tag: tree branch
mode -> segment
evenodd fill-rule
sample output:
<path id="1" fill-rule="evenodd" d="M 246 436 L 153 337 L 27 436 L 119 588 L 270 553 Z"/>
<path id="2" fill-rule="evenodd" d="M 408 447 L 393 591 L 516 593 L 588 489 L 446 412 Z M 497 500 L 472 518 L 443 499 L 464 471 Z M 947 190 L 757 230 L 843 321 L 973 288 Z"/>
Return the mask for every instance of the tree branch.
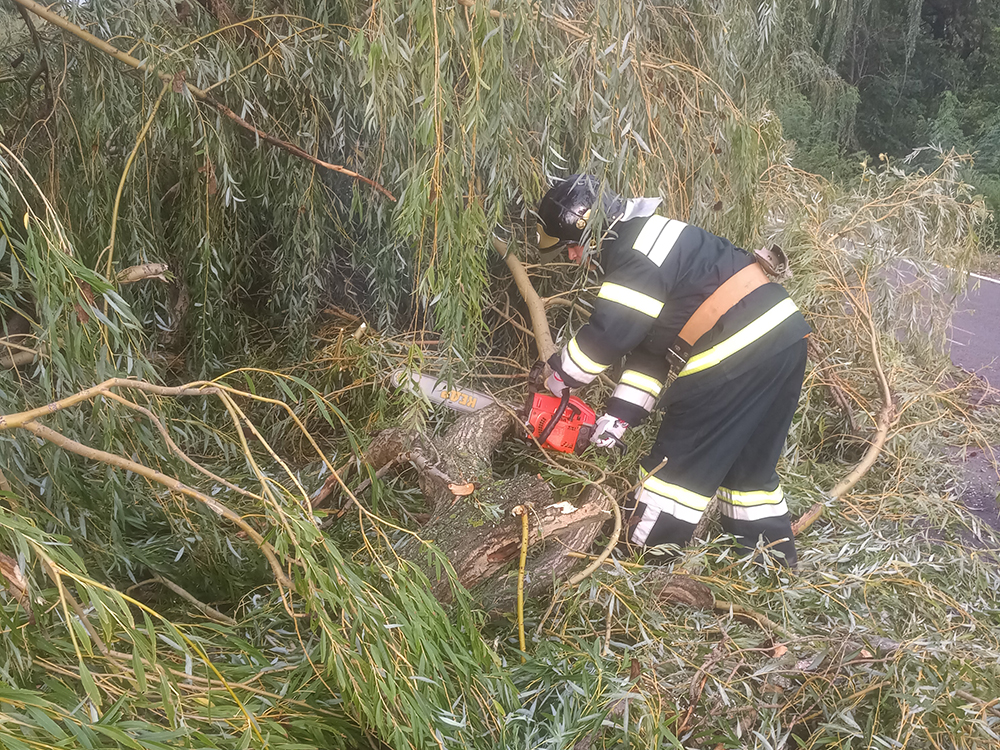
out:
<path id="1" fill-rule="evenodd" d="M 115 196 L 112 212 L 112 219 L 109 243 L 106 249 L 108 256 L 105 274 L 106 278 L 112 279 L 113 270 L 114 254 L 120 203 L 130 169 L 141 146 L 154 121 L 164 96 L 171 87 L 170 81 L 164 81 L 161 90 L 154 103 L 150 113 L 137 136 L 135 144 L 125 163 Z M 104 310 L 107 315 L 108 303 L 105 298 Z"/>
<path id="2" fill-rule="evenodd" d="M 540 359 L 547 360 L 556 350 L 551 334 L 546 316 L 544 303 L 534 288 L 522 263 L 517 257 L 508 251 L 508 245 L 494 234 L 490 236 L 494 249 L 503 257 L 519 291 L 527 306 Z"/>
<path id="3" fill-rule="evenodd" d="M 35 350 L 8 343 L 4 343 L 0 346 L 10 349 L 15 348 L 22 350 L 15 353 L 9 351 L 4 354 L 0 354 L 0 369 L 14 369 L 30 363 L 40 354 Z"/>
<path id="4" fill-rule="evenodd" d="M 120 668 L 120 664 L 111 654 L 107 646 L 94 627 L 80 604 L 64 584 L 61 574 L 43 559 L 42 564 L 43 569 L 56 586 L 59 593 L 69 604 L 100 653 Z M 66 623 L 67 627 L 71 627 L 71 623 Z"/>
<path id="5" fill-rule="evenodd" d="M 871 348 L 876 375 L 881 387 L 884 402 L 877 418 L 876 431 L 864 456 L 851 472 L 842 479 L 829 493 L 830 500 L 835 500 L 848 493 L 872 467 L 882 451 L 895 416 L 895 404 L 888 381 L 882 366 L 878 345 L 878 336 L 873 322 L 869 316 L 869 330 L 871 342 Z M 823 515 L 824 503 L 816 503 L 792 525 L 793 534 L 797 535 L 803 532 Z"/>
<path id="6" fill-rule="evenodd" d="M 34 421 L 28 421 L 19 425 L 38 437 L 74 454 L 134 473 L 177 493 L 191 498 L 201 503 L 214 513 L 232 522 L 243 531 L 256 543 L 268 561 L 279 585 L 290 589 L 291 584 L 284 572 L 273 548 L 263 537 L 238 514 L 216 500 L 188 486 L 179 480 L 165 476 L 161 472 L 118 455 L 87 446 L 71 439 L 54 430 Z"/>
<path id="7" fill-rule="evenodd" d="M 103 395 L 113 388 L 129 388 L 161 396 L 202 395 L 218 395 L 220 391 L 217 387 L 206 382 L 200 381 L 177 387 L 161 386 L 142 381 L 120 378 L 112 378 L 92 387 L 45 406 L 22 412 L 9 415 L 0 415 L 0 431 L 23 426 L 28 422 Z"/>
<path id="8" fill-rule="evenodd" d="M 233 626 L 237 624 L 235 620 L 225 615 L 209 605 L 202 602 L 176 583 L 159 575 L 154 575 L 154 577 L 140 583 L 130 589 L 150 583 L 157 583 L 165 587 L 178 596 L 184 599 L 190 603 L 197 609 L 211 619 L 226 625 Z"/>
<path id="9" fill-rule="evenodd" d="M 143 414 L 152 422 L 171 451 L 179 458 L 200 473 L 220 484 L 238 493 L 256 500 L 262 500 L 261 496 L 240 487 L 219 476 L 197 463 L 179 448 L 169 435 L 166 428 L 150 410 L 124 398 L 113 392 L 109 391 L 102 395 L 122 404 L 131 409 Z"/>
<path id="10" fill-rule="evenodd" d="M 147 279 L 155 279 L 166 282 L 167 280 L 165 275 L 169 270 L 169 266 L 164 263 L 148 263 L 129 267 L 118 272 L 116 276 L 117 283 L 121 285 L 128 284 Z"/>
<path id="11" fill-rule="evenodd" d="M 848 397 L 835 370 L 829 369 L 824 376 L 819 379 L 827 388 L 834 401 L 842 410 L 848 421 L 852 435 L 857 435 L 858 429 L 854 414 Z M 825 358 L 825 354 L 815 335 L 808 338 L 808 353 L 817 363 L 821 363 Z"/>
<path id="12" fill-rule="evenodd" d="M 204 90 L 184 81 L 183 84 L 193 97 L 208 104 L 232 121 L 264 141 L 315 165 L 344 175 L 363 182 L 379 191 L 392 201 L 396 200 L 392 193 L 378 183 L 342 166 L 320 160 L 297 146 L 260 130 L 239 116 Z M 55 25 L 134 69 L 155 74 L 164 82 L 174 85 L 181 79 L 173 75 L 155 70 L 136 58 L 91 34 L 60 15 L 51 11 L 33 0 L 11 0 L 20 7 Z"/>
<path id="13" fill-rule="evenodd" d="M 26 85 L 25 113 L 27 113 L 31 98 L 31 89 L 38 77 L 44 75 L 46 87 L 49 97 L 53 96 L 49 69 L 39 35 L 31 19 L 29 12 L 23 7 L 18 4 L 17 9 L 25 23 L 39 59 L 36 69 L 28 78 Z"/>
<path id="14" fill-rule="evenodd" d="M 524 622 L 524 585 L 526 561 L 529 542 L 529 528 L 528 507 L 519 504 L 513 510 L 513 515 L 521 517 L 521 542 L 519 560 L 517 591 L 517 613 L 519 644 L 522 655 L 522 662 L 526 661 L 526 644 Z"/>

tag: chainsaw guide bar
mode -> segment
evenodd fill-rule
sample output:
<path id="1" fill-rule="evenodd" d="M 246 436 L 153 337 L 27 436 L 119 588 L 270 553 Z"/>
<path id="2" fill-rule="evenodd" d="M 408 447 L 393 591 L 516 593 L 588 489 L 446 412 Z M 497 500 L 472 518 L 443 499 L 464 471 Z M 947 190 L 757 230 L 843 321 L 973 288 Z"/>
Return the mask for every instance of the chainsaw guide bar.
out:
<path id="1" fill-rule="evenodd" d="M 526 403 L 517 411 L 528 440 L 536 440 L 544 447 L 560 452 L 581 454 L 589 444 L 596 425 L 596 414 L 585 402 L 566 393 L 565 398 L 560 398 L 538 391 L 543 362 L 537 362 L 529 377 L 529 393 Z M 391 380 L 394 387 L 422 393 L 431 403 L 442 404 L 453 410 L 467 413 L 479 411 L 494 403 L 495 399 L 487 394 L 457 386 L 449 388 L 439 377 L 399 368 L 392 373 Z"/>
<path id="2" fill-rule="evenodd" d="M 491 396 L 475 391 L 459 387 L 450 388 L 437 377 L 416 372 L 409 372 L 402 367 L 392 373 L 391 379 L 394 386 L 406 388 L 408 379 L 412 390 L 418 390 L 433 403 L 442 404 L 454 410 L 461 412 L 476 412 L 492 404 L 496 401 Z"/>

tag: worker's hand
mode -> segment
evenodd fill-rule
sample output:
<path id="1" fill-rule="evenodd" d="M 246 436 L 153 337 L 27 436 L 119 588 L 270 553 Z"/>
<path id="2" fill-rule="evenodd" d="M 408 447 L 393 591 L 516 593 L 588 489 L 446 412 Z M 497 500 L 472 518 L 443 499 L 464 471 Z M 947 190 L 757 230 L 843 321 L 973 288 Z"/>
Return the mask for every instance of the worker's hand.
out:
<path id="1" fill-rule="evenodd" d="M 557 371 L 551 370 L 545 382 L 545 387 L 554 395 L 561 398 L 564 392 L 570 390 Z"/>
<path id="2" fill-rule="evenodd" d="M 603 448 L 610 448 L 622 445 L 622 438 L 629 425 L 613 416 L 608 414 L 598 417 L 593 435 L 591 439 L 591 443 L 596 446 Z"/>

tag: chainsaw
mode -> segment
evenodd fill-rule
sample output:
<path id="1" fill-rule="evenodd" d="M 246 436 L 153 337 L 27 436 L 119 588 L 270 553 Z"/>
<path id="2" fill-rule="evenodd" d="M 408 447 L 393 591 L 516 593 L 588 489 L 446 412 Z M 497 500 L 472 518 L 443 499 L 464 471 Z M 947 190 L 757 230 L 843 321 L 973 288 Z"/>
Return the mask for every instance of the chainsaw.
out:
<path id="1" fill-rule="evenodd" d="M 517 412 L 529 441 L 535 439 L 542 446 L 559 452 L 581 454 L 589 444 L 596 428 L 596 413 L 582 399 L 570 395 L 568 389 L 560 398 L 542 391 L 545 362 L 537 361 L 528 375 L 529 392 L 526 402 Z M 430 400 L 458 411 L 467 412 L 477 411 L 495 402 L 489 395 L 462 388 L 450 388 L 432 376 L 399 369 L 392 374 L 392 382 L 397 387 L 405 386 L 407 380 Z"/>
<path id="2" fill-rule="evenodd" d="M 567 388 L 560 398 L 542 391 L 545 363 L 539 359 L 533 366 L 528 377 L 529 394 L 520 414 L 529 437 L 537 440 L 540 445 L 551 448 L 559 452 L 581 454 L 589 444 L 596 428 L 596 413 L 581 399 L 571 395 Z"/>

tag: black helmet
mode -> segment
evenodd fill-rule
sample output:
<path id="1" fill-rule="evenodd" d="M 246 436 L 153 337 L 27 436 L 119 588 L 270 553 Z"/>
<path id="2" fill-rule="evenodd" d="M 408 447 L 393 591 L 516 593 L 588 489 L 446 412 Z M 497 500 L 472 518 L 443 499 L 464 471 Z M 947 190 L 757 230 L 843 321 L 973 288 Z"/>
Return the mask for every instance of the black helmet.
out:
<path id="1" fill-rule="evenodd" d="M 597 178 L 591 175 L 575 174 L 568 177 L 549 190 L 541 200 L 538 210 L 538 249 L 550 250 L 561 244 L 580 241 L 591 214 L 591 209 L 600 201 L 606 217 L 613 219 L 622 214 L 625 202 L 616 194 L 606 189 L 602 189 Z"/>

